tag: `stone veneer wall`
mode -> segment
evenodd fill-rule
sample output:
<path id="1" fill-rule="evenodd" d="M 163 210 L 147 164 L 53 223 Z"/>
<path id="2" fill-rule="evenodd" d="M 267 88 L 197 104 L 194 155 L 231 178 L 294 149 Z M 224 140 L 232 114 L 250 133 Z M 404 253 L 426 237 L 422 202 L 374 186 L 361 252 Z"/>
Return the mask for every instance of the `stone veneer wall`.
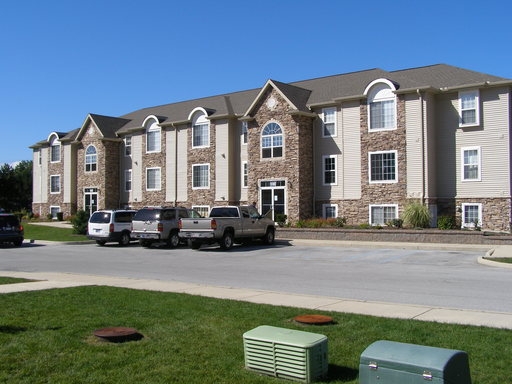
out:
<path id="1" fill-rule="evenodd" d="M 249 167 L 248 182 L 249 186 L 248 195 L 248 201 L 259 201 L 259 181 L 264 180 L 286 180 L 286 202 L 288 218 L 292 222 L 304 217 L 309 217 L 312 213 L 313 186 L 312 125 L 311 119 L 290 115 L 288 102 L 283 99 L 277 91 L 269 90 L 261 98 L 255 109 L 254 119 L 248 123 L 248 158 Z M 261 158 L 261 133 L 266 124 L 275 122 L 279 124 L 283 131 L 283 156 L 279 158 L 271 158 L 265 159 Z M 277 101 L 274 107 L 268 107 L 266 103 L 271 96 Z"/>

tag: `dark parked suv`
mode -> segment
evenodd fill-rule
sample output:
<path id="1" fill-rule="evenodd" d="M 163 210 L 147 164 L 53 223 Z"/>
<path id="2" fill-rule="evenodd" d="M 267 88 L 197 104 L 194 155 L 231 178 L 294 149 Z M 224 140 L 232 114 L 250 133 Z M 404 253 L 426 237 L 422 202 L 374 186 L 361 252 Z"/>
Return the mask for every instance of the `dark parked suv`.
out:
<path id="1" fill-rule="evenodd" d="M 175 247 L 179 245 L 180 241 L 178 234 L 179 230 L 178 225 L 179 218 L 202 217 L 197 211 L 182 207 L 146 207 L 139 210 L 135 215 L 132 222 L 132 237 L 139 240 L 140 244 L 145 247 L 149 247 L 154 243 L 161 242 L 165 242 L 168 247 Z"/>
<path id="2" fill-rule="evenodd" d="M 12 214 L 0 213 L 0 243 L 11 243 L 17 246 L 21 246 L 23 242 L 24 238 L 24 230 L 17 216 Z"/>

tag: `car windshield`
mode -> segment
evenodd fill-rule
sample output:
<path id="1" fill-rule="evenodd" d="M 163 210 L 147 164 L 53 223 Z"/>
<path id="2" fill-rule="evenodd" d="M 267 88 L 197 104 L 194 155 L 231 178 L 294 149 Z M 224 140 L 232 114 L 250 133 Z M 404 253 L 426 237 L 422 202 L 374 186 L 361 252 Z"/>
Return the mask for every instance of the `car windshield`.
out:
<path id="1" fill-rule="evenodd" d="M 93 223 L 102 224 L 108 223 L 110 222 L 111 214 L 112 213 L 106 212 L 95 212 L 91 217 L 89 221 L 89 222 Z"/>

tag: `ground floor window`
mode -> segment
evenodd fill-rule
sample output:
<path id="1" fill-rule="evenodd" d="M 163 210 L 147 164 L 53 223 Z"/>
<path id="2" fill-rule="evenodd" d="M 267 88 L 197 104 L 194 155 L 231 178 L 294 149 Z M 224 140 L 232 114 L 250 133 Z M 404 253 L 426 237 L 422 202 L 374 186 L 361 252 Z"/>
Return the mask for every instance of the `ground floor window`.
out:
<path id="1" fill-rule="evenodd" d="M 50 209 L 50 214 L 52 219 L 56 220 L 58 217 L 58 215 L 57 215 L 60 211 L 60 207 L 58 206 L 51 206 Z"/>
<path id="2" fill-rule="evenodd" d="M 463 203 L 462 206 L 462 228 L 476 228 L 482 226 L 482 205 L 475 203 Z"/>
<path id="3" fill-rule="evenodd" d="M 322 207 L 322 212 L 323 218 L 327 218 L 325 219 L 332 218 L 337 218 L 338 216 L 338 206 L 333 204 L 323 204 Z"/>
<path id="4" fill-rule="evenodd" d="M 210 209 L 210 207 L 208 206 L 192 206 L 192 209 L 196 210 L 202 217 L 208 217 Z"/>
<path id="5" fill-rule="evenodd" d="M 370 205 L 370 216 L 369 221 L 371 225 L 375 226 L 380 225 L 384 225 L 394 219 L 398 218 L 398 205 L 392 204 L 388 204 L 384 205 Z"/>
<path id="6" fill-rule="evenodd" d="M 209 164 L 198 164 L 192 166 L 192 188 L 196 189 L 201 188 L 209 188 L 209 174 L 210 168 Z"/>

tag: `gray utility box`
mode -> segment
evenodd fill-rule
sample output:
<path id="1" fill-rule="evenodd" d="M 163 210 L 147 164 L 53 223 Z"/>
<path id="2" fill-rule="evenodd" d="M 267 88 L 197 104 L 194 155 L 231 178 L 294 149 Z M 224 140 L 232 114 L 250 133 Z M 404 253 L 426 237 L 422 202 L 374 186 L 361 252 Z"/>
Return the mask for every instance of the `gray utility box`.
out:
<path id="1" fill-rule="evenodd" d="M 243 337 L 245 357 L 245 365 L 247 369 L 271 376 L 309 383 L 327 375 L 328 369 L 328 356 L 327 337 L 320 334 L 263 325 L 244 333 Z"/>
<path id="2" fill-rule="evenodd" d="M 375 342 L 366 348 L 360 356 L 359 375 L 359 384 L 425 384 L 426 382 L 452 384 L 471 384 L 468 356 L 466 352 L 462 351 L 381 340 Z"/>

